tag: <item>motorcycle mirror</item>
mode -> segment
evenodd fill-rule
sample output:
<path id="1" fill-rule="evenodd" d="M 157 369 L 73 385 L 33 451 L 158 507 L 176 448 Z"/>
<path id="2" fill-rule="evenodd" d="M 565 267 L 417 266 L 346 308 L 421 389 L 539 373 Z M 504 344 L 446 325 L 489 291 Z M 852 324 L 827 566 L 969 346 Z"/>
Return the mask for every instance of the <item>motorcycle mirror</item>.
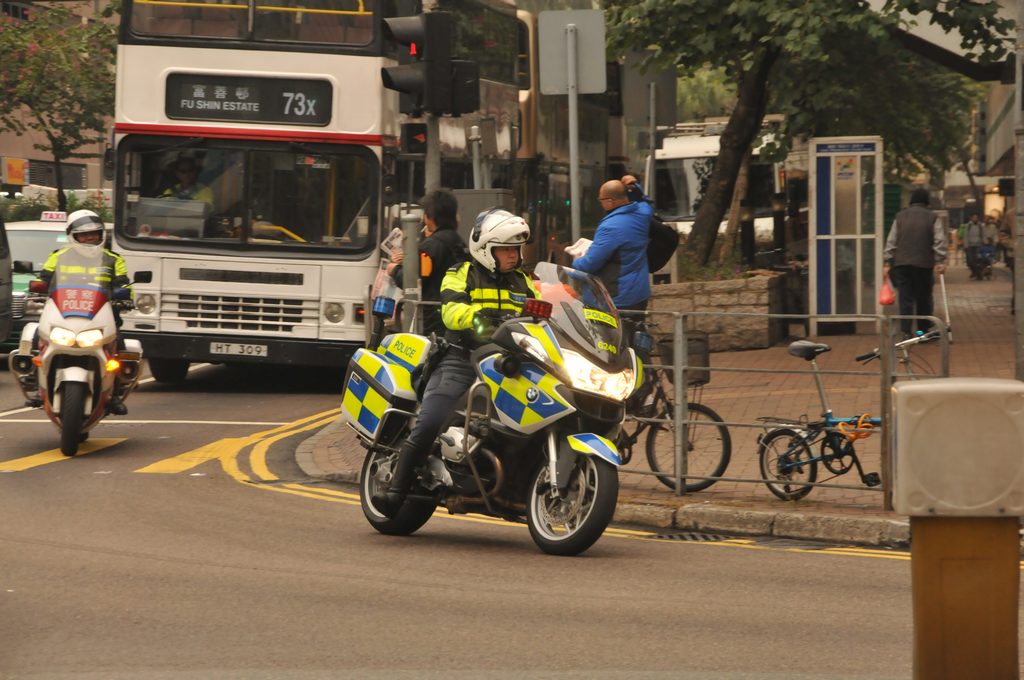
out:
<path id="1" fill-rule="evenodd" d="M 151 283 L 152 279 L 152 271 L 140 271 L 135 273 L 135 277 L 133 283 L 141 283 L 146 284 Z"/>
<path id="2" fill-rule="evenodd" d="M 13 262 L 13 272 L 21 274 L 30 274 L 34 273 L 32 261 L 25 261 L 17 260 Z"/>
<path id="3" fill-rule="evenodd" d="M 495 368 L 499 371 L 506 377 L 512 378 L 518 376 L 521 368 L 521 361 L 518 356 L 514 355 L 498 356 L 495 362 Z"/>

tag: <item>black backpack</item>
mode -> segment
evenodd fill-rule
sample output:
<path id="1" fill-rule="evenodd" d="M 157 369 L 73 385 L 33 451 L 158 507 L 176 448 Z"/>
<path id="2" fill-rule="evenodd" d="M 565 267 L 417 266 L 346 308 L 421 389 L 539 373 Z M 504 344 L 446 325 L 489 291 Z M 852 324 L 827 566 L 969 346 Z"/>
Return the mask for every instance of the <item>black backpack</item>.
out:
<path id="1" fill-rule="evenodd" d="M 649 267 L 649 272 L 653 273 L 664 267 L 672 258 L 679 243 L 679 235 L 675 228 L 653 212 L 649 224 L 649 237 L 647 251 L 647 256 Z"/>

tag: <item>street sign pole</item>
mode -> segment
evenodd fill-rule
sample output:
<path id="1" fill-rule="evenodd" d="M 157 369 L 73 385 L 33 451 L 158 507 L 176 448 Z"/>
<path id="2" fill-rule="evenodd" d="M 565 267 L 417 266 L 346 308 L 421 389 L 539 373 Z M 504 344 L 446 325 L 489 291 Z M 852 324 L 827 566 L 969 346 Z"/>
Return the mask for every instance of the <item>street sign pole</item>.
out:
<path id="1" fill-rule="evenodd" d="M 575 24 L 569 23 L 566 28 L 568 102 L 570 161 L 571 235 L 574 243 L 581 237 L 581 214 L 579 200 L 579 151 L 578 128 L 578 88 L 577 33 Z"/>

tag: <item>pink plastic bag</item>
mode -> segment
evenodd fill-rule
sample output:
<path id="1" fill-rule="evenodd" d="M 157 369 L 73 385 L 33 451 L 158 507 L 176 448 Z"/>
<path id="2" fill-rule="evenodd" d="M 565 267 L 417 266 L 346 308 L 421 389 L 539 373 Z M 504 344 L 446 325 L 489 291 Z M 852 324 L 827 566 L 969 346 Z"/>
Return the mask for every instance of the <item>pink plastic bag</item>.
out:
<path id="1" fill-rule="evenodd" d="M 889 279 L 886 275 L 883 280 L 883 284 L 879 296 L 879 304 L 883 306 L 888 306 L 894 304 L 896 300 L 894 292 L 889 283 Z"/>

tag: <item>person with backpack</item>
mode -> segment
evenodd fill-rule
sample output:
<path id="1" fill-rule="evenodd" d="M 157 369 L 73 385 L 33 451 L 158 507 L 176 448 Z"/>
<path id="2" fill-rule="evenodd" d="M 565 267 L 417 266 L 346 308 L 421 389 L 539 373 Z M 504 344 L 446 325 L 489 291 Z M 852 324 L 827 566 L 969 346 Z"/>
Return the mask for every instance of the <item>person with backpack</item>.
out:
<path id="1" fill-rule="evenodd" d="M 423 215 L 423 239 L 419 242 L 421 291 L 423 301 L 440 302 L 442 281 L 449 269 L 468 260 L 467 247 L 457 229 L 458 202 L 454 193 L 445 187 L 429 191 L 421 200 Z M 445 329 L 438 305 L 425 305 L 421 307 L 422 333 L 426 335 L 433 333 L 444 335 Z M 403 268 L 403 252 L 393 252 L 387 271 L 398 285 L 402 284 Z"/>
<path id="2" fill-rule="evenodd" d="M 646 310 L 651 293 L 647 253 L 650 225 L 653 209 L 633 175 L 626 175 L 620 180 L 610 180 L 602 185 L 599 192 L 599 200 L 606 214 L 599 224 L 592 242 L 585 254 L 573 260 L 571 267 L 597 276 L 602 280 L 618 310 Z M 630 191 L 640 199 L 631 201 Z"/>

